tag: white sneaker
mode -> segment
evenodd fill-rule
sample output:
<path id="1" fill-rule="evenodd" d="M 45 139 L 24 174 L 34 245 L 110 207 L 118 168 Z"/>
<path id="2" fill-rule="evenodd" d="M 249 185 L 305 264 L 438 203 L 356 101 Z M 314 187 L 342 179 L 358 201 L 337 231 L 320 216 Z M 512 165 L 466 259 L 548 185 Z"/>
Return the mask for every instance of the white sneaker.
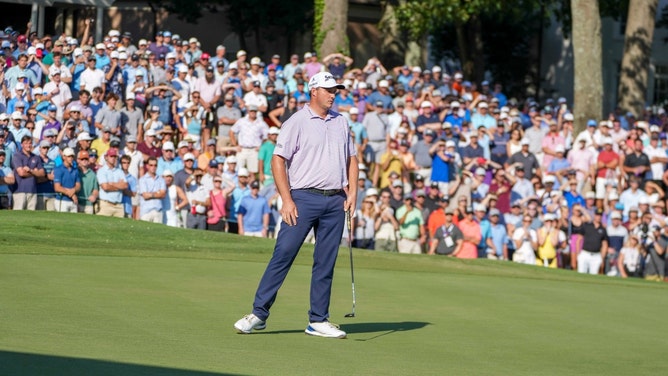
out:
<path id="1" fill-rule="evenodd" d="M 258 317 L 251 313 L 251 314 L 246 315 L 234 324 L 234 328 L 241 334 L 250 334 L 254 330 L 262 330 L 266 328 L 266 322 L 258 318 Z"/>
<path id="2" fill-rule="evenodd" d="M 330 338 L 346 338 L 347 334 L 343 331 L 339 329 L 339 325 L 332 323 L 328 321 L 322 322 L 310 322 L 306 329 L 305 328 L 305 333 L 309 335 L 325 337 Z"/>

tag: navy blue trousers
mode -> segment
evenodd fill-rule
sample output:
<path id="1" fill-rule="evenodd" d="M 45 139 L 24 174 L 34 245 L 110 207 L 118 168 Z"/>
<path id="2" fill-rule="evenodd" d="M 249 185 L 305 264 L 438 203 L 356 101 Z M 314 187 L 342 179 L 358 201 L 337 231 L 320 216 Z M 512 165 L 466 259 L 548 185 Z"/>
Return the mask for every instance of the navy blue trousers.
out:
<path id="1" fill-rule="evenodd" d="M 266 320 L 269 316 L 269 311 L 275 300 L 279 289 L 283 283 L 309 231 L 313 228 L 316 240 L 313 261 L 310 294 L 310 309 L 308 313 L 310 322 L 318 322 L 325 321 L 329 316 L 329 310 L 332 280 L 340 242 L 345 224 L 344 204 L 346 197 L 344 192 L 331 196 L 327 196 L 300 190 L 293 190 L 292 197 L 298 212 L 297 224 L 289 227 L 283 220 L 277 239 L 272 257 L 259 284 L 254 301 L 253 312 L 259 319 Z"/>

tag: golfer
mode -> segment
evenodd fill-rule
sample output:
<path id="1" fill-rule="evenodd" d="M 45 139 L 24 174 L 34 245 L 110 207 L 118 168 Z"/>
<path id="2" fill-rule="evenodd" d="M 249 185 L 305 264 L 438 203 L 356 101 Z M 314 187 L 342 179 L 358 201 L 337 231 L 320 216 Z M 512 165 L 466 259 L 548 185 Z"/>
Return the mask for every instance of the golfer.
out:
<path id="1" fill-rule="evenodd" d="M 270 309 L 285 278 L 309 231 L 314 228 L 316 239 L 310 293 L 309 323 L 304 333 L 311 335 L 332 338 L 346 338 L 346 333 L 328 321 L 331 290 L 334 268 L 345 223 L 345 211 L 354 214 L 357 193 L 358 165 L 355 148 L 346 118 L 330 110 L 338 89 L 344 89 L 343 85 L 338 84 L 330 72 L 320 72 L 309 80 L 310 103 L 291 117 L 282 125 L 271 162 L 275 183 L 283 202 L 281 213 L 283 221 L 276 242 L 273 255 L 257 288 L 252 312 L 233 324 L 237 332 L 246 334 L 265 328 Z"/>

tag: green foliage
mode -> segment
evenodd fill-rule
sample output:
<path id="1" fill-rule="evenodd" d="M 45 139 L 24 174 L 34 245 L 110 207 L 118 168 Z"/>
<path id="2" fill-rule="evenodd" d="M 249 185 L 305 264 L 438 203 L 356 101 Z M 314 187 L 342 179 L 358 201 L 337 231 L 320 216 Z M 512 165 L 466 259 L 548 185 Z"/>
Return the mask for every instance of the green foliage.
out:
<path id="1" fill-rule="evenodd" d="M 323 16 L 325 5 L 325 0 L 314 0 L 314 11 L 313 32 L 314 38 L 313 43 L 315 51 L 319 51 L 322 44 L 323 43 L 327 33 L 330 30 L 322 30 L 322 24 Z"/>

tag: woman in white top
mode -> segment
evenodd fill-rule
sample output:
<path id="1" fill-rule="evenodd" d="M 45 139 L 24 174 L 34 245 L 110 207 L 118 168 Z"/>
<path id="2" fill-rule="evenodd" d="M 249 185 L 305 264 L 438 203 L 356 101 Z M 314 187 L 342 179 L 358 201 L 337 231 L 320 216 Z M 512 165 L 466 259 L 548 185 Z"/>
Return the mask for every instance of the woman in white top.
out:
<path id="1" fill-rule="evenodd" d="M 170 170 L 166 169 L 162 175 L 165 181 L 167 188 L 167 193 L 162 201 L 163 209 L 163 224 L 172 227 L 183 227 L 180 222 L 179 215 L 180 210 L 188 203 L 187 197 L 181 188 L 173 184 L 173 174 Z M 177 204 L 178 199 L 180 199 L 181 205 Z"/>
<path id="2" fill-rule="evenodd" d="M 620 251 L 617 261 L 617 266 L 622 278 L 635 277 L 639 277 L 639 263 L 641 255 L 639 241 L 636 235 L 629 235 L 628 241 Z"/>
<path id="3" fill-rule="evenodd" d="M 517 152 L 521 151 L 521 142 L 522 134 L 520 129 L 516 128 L 516 129 L 512 130 L 510 134 L 510 138 L 507 143 L 506 146 L 508 158 L 509 158 Z"/>

